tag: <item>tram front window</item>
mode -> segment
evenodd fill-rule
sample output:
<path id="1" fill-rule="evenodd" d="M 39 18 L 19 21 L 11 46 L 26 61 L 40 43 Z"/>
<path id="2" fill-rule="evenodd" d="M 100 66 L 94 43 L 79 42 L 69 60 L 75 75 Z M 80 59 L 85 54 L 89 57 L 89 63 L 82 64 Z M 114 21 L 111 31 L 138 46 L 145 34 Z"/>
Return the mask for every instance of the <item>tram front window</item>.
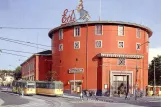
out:
<path id="1" fill-rule="evenodd" d="M 35 88 L 35 85 L 28 85 L 28 88 Z"/>

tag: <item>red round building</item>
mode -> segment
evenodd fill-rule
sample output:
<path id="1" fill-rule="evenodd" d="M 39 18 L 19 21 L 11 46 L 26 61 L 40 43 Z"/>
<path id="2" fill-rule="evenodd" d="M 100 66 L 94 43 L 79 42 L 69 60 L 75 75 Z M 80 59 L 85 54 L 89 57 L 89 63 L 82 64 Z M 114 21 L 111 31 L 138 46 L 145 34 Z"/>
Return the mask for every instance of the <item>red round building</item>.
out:
<path id="1" fill-rule="evenodd" d="M 139 90 L 144 90 L 148 84 L 148 44 L 149 38 L 152 34 L 152 31 L 148 28 L 144 26 L 138 24 L 115 21 L 92 21 L 90 22 L 80 22 L 63 25 L 53 29 L 49 32 L 49 36 L 52 40 L 52 57 L 53 63 L 52 70 L 56 72 L 58 79 L 64 82 L 64 90 L 73 92 L 83 90 L 97 90 L 97 92 L 103 92 L 109 89 L 111 94 L 118 94 L 119 90 L 119 87 L 124 86 L 124 89 L 132 93 L 137 86 Z"/>

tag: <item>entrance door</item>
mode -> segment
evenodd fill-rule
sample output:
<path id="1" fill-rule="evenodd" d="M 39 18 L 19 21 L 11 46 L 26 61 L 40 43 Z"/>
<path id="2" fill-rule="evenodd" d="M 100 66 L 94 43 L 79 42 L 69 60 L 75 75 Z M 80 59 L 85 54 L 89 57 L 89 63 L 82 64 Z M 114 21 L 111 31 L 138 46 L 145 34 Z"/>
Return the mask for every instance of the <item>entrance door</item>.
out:
<path id="1" fill-rule="evenodd" d="M 71 83 L 71 93 L 80 93 L 82 89 L 82 85 L 79 83 L 75 83 L 75 88 L 73 83 L 72 85 Z"/>
<path id="2" fill-rule="evenodd" d="M 128 92 L 129 88 L 129 76 L 127 75 L 114 75 L 113 78 L 113 93 L 116 94 L 125 94 L 125 92 Z"/>

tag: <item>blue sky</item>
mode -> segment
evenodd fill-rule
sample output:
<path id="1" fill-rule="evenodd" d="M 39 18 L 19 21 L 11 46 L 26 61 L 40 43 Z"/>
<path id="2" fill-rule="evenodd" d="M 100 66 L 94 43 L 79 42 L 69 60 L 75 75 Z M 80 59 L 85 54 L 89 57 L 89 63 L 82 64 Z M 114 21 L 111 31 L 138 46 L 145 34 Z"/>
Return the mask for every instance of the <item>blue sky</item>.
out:
<path id="1" fill-rule="evenodd" d="M 76 8 L 79 0 L 0 0 L 0 27 L 14 27 L 23 28 L 53 28 L 61 24 L 61 19 L 63 11 L 67 8 L 71 10 Z M 157 55 L 161 53 L 161 43 L 159 38 L 161 35 L 161 8 L 160 3 L 161 5 L 161 0 L 102 0 L 102 13 L 101 17 L 102 20 L 119 21 L 131 22 L 141 24 L 146 26 L 152 29 L 154 35 L 150 39 L 150 58 Z M 48 45 L 51 46 L 51 41 L 48 35 L 49 29 L 8 29 L 0 28 L 0 37 L 15 39 Z M 14 69 L 32 54 L 14 53 L 26 56 L 28 57 L 13 56 L 8 54 L 0 53 L 0 69 Z M 84 7 L 89 13 L 91 17 L 90 21 L 91 20 L 98 20 L 99 14 L 99 0 L 84 0 Z M 23 51 L 32 52 L 34 53 L 38 51 L 42 51 L 42 49 L 39 49 L 25 46 L 0 40 L 0 49 L 18 50 Z M 47 50 L 51 48 L 45 47 Z M 3 51 L 6 52 L 8 51 Z M 13 53 L 15 52 L 10 52 Z"/>

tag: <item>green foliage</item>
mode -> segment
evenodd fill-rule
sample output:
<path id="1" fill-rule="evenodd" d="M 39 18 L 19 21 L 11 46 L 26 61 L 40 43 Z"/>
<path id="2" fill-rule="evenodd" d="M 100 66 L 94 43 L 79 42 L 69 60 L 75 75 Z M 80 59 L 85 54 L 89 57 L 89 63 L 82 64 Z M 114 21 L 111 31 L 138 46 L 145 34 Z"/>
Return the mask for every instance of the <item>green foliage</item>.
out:
<path id="1" fill-rule="evenodd" d="M 10 70 L 0 70 L 0 73 L 12 73 L 14 71 Z"/>
<path id="2" fill-rule="evenodd" d="M 16 67 L 16 69 L 14 71 L 14 78 L 17 80 L 19 80 L 21 77 L 22 76 L 21 71 L 21 66 L 20 66 Z"/>
<path id="3" fill-rule="evenodd" d="M 21 72 L 21 66 L 20 66 L 16 67 L 17 68 L 13 71 L 17 73 L 20 72 Z"/>
<path id="4" fill-rule="evenodd" d="M 154 62 L 155 64 L 155 73 L 156 81 L 156 85 L 161 85 L 161 55 L 158 55 L 156 58 L 155 56 L 151 62 L 151 64 L 149 64 L 148 77 L 149 85 L 154 85 Z"/>

